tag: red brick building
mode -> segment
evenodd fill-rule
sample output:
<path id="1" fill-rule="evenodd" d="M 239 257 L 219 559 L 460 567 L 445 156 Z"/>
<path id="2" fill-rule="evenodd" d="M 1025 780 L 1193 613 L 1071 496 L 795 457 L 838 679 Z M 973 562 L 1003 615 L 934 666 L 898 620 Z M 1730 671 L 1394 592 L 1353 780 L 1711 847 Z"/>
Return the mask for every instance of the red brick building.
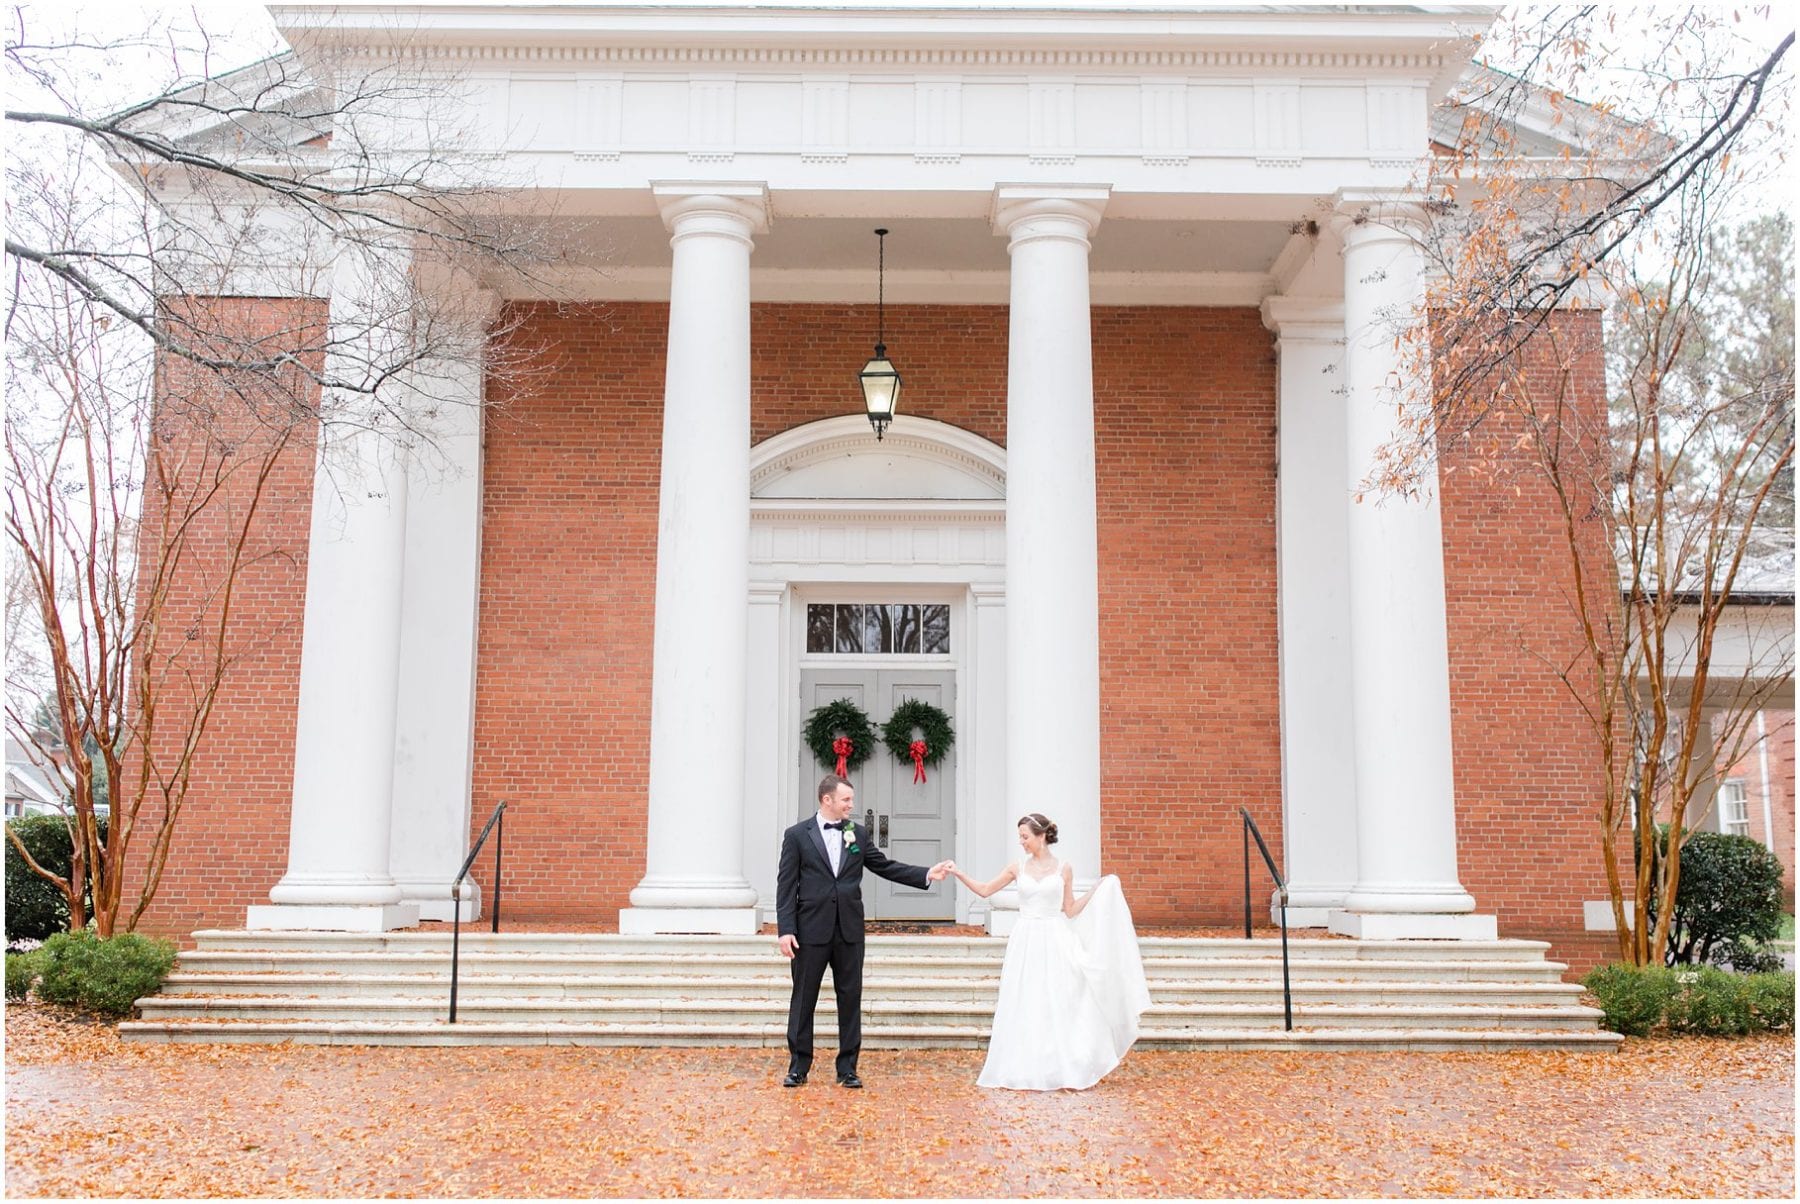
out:
<path id="1" fill-rule="evenodd" d="M 1454 20 L 1428 11 L 968 15 L 749 10 L 694 27 L 670 15 L 559 10 L 528 27 L 489 29 L 458 10 L 420 8 L 418 38 L 474 70 L 471 98 L 496 157 L 555 176 L 572 237 L 605 244 L 608 267 L 554 297 L 488 281 L 498 358 L 538 362 L 524 377 L 444 365 L 430 385 L 444 417 L 434 462 L 399 463 L 355 434 L 296 451 L 261 534 L 296 554 L 258 566 L 251 626 L 266 637 L 216 722 L 152 921 L 165 931 L 223 926 L 384 928 L 450 914 L 449 880 L 496 803 L 507 802 L 505 908 L 514 917 L 640 931 L 746 931 L 770 917 L 779 831 L 809 810 L 820 766 L 800 737 L 813 708 L 847 698 L 880 722 L 909 697 L 941 707 L 957 731 L 952 752 L 924 777 L 880 748 L 857 775 L 859 820 L 897 858 L 999 871 L 1021 811 L 1050 813 L 1082 878 L 1117 872 L 1141 925 L 1234 924 L 1242 912 L 1240 807 L 1252 814 L 1289 879 L 1293 921 L 1357 936 L 1537 937 L 1579 962 L 1600 953 L 1582 905 L 1605 896 L 1596 831 L 1596 762 L 1574 702 L 1540 657 L 1570 639 L 1549 499 L 1448 471 L 1418 499 L 1358 499 L 1361 473 L 1396 427 L 1390 385 L 1408 371 L 1388 323 L 1424 297 L 1410 177 L 1431 137 L 1432 106 L 1467 62 Z M 1005 926 L 1007 910 L 938 889 L 874 894 L 873 915 Z M 877 441 L 856 384 L 878 330 L 904 381 L 899 414 Z M 278 18 L 306 46 L 371 36 L 356 13 L 294 5 Z M 1575 400 L 1603 404 L 1597 312 L 1567 315 L 1568 336 L 1585 345 Z M 331 323 L 353 321 L 359 296 L 342 286 L 324 297 L 245 300 L 246 323 L 264 306 L 327 305 Z M 876 226 L 887 234 L 884 310 L 873 305 Z"/>

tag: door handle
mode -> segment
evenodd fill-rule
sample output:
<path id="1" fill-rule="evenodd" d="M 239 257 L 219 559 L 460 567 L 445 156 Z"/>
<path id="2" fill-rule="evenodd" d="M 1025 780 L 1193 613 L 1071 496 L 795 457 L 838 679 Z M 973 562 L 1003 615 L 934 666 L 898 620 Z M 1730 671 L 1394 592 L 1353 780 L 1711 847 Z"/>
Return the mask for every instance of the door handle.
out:
<path id="1" fill-rule="evenodd" d="M 878 846 L 882 848 L 886 848 L 888 844 L 889 834 L 889 818 L 886 814 L 879 818 L 879 827 Z"/>
<path id="2" fill-rule="evenodd" d="M 865 810 L 865 829 L 873 833 L 876 828 L 876 822 L 875 813 L 872 808 Z"/>

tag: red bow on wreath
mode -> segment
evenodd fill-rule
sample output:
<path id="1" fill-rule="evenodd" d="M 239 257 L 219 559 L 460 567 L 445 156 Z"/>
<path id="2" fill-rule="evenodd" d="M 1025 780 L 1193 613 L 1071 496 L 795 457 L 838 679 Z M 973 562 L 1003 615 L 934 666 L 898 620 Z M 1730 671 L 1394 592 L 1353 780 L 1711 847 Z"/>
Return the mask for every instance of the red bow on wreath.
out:
<path id="1" fill-rule="evenodd" d="M 839 736 L 833 741 L 832 749 L 837 757 L 836 775 L 840 777 L 847 777 L 848 771 L 847 760 L 854 750 L 854 745 L 851 739 L 844 736 Z"/>
<path id="2" fill-rule="evenodd" d="M 915 776 L 913 781 L 917 783 L 927 782 L 924 762 L 929 748 L 924 740 L 913 740 L 909 746 L 909 753 L 915 765 Z"/>

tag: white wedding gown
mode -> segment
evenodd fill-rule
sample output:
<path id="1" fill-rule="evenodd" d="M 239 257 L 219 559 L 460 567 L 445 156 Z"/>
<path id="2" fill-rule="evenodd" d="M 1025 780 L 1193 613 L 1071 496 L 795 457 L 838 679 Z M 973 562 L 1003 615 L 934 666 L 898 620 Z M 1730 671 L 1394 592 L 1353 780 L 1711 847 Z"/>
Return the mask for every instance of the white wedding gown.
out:
<path id="1" fill-rule="evenodd" d="M 978 1082 L 980 1086 L 1026 1090 L 1086 1089 L 1117 1066 L 1137 1037 L 1139 1016 L 1151 1003 L 1135 932 L 1117 877 L 1104 877 L 1079 916 L 1072 920 L 1062 914 L 1063 888 L 1060 864 L 1043 878 L 1034 878 L 1022 864 L 1015 867 L 1020 913 L 1004 958 L 988 1056 Z"/>

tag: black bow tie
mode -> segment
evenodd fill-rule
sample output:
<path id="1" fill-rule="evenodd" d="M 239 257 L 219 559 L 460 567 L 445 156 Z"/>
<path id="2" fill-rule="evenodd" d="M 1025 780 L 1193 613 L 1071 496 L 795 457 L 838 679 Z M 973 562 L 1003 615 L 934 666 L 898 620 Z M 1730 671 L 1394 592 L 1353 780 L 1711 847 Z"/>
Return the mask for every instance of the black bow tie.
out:
<path id="1" fill-rule="evenodd" d="M 822 826 L 827 829 L 842 831 L 847 827 L 849 821 L 845 820 L 832 823 L 826 823 Z"/>

